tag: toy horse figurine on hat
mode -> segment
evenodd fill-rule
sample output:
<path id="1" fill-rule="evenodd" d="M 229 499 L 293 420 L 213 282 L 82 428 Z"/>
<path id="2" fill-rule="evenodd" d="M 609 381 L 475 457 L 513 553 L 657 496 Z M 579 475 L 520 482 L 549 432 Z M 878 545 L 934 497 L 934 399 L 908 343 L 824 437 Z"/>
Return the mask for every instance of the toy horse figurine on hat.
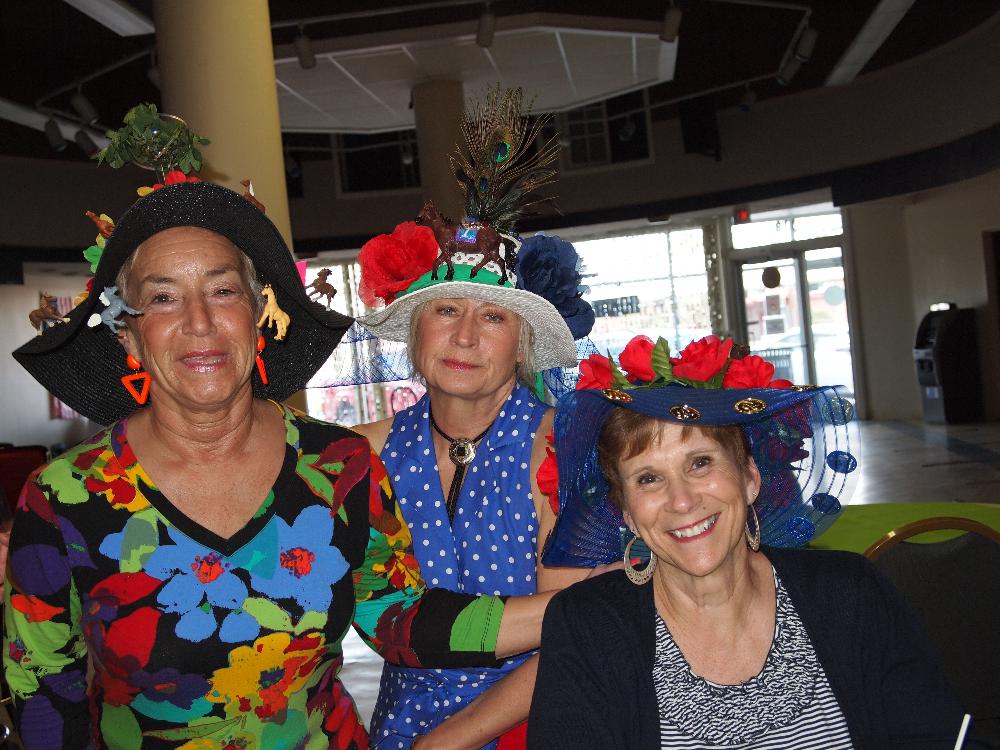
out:
<path id="1" fill-rule="evenodd" d="M 61 322 L 66 322 L 68 319 L 61 315 L 55 305 L 55 297 L 44 292 L 39 294 L 39 307 L 29 313 L 29 320 L 33 327 L 37 329 L 39 336 L 48 326 L 53 326 Z"/>

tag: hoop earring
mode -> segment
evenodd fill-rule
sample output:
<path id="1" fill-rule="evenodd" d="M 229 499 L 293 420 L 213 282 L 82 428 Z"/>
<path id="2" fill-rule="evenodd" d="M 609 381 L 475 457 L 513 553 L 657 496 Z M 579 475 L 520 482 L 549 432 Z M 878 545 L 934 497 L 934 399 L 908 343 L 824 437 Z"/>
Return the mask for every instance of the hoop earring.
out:
<path id="1" fill-rule="evenodd" d="M 624 571 L 629 581 L 638 586 L 644 585 L 650 581 L 653 575 L 657 562 L 657 557 L 651 550 L 651 556 L 648 564 L 641 571 L 631 565 L 631 552 L 633 544 L 640 538 L 636 534 L 627 544 L 624 551 Z"/>
<path id="2" fill-rule="evenodd" d="M 259 335 L 256 348 L 257 350 L 257 354 L 255 360 L 258 372 L 260 376 L 263 385 L 268 385 L 268 378 L 264 362 L 261 356 L 261 354 L 265 348 L 266 343 L 263 335 Z"/>
<path id="3" fill-rule="evenodd" d="M 745 535 L 748 547 L 754 552 L 759 551 L 761 544 L 761 529 L 756 511 L 752 502 L 749 506 L 749 511 L 745 525 Z M 754 520 L 755 531 L 751 534 L 749 523 L 751 514 Z"/>
<path id="4" fill-rule="evenodd" d="M 140 371 L 122 376 L 120 380 L 126 390 L 139 405 L 144 405 L 148 399 L 150 388 L 151 377 L 148 372 L 141 371 L 141 363 L 133 355 L 128 354 L 126 358 L 126 364 L 131 369 Z M 140 384 L 138 389 L 135 384 L 138 382 Z"/>

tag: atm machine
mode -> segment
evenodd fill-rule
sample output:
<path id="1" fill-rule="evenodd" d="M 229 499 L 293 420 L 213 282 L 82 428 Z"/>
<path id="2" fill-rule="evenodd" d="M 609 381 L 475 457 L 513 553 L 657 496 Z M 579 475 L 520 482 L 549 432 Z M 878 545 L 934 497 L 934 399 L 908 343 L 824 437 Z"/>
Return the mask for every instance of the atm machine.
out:
<path id="1" fill-rule="evenodd" d="M 982 389 L 974 309 L 960 309 L 953 303 L 939 303 L 932 306 L 919 325 L 913 349 L 917 380 L 921 390 L 924 418 L 927 423 L 949 424 L 982 420 Z"/>

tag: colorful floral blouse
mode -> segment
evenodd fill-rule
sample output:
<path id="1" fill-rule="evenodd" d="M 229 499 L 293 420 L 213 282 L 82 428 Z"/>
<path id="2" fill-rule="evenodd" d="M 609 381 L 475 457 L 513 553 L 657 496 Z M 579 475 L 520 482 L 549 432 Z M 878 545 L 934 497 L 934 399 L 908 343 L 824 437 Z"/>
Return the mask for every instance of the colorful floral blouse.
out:
<path id="1" fill-rule="evenodd" d="M 352 622 L 363 638 L 389 662 L 410 666 L 447 667 L 491 664 L 504 604 L 495 596 L 476 597 L 425 587 L 386 473 L 365 439 L 346 429 L 296 416 L 283 408 L 287 442 L 284 464 L 273 487 L 248 525 L 226 540 L 188 519 L 159 491 L 134 456 L 126 438 L 127 420 L 115 424 L 41 469 L 21 495 L 11 541 L 6 596 L 4 662 L 22 736 L 28 748 L 162 748 L 245 750 L 260 748 L 367 748 L 367 738 L 351 699 L 339 681 L 342 637 Z M 87 688 L 88 658 L 94 673 Z"/>

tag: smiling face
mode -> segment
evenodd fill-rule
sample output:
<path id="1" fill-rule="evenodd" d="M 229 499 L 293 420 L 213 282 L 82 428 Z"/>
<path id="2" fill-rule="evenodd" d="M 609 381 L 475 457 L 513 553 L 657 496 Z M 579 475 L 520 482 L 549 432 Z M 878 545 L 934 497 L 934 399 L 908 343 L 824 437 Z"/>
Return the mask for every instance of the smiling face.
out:
<path id="1" fill-rule="evenodd" d="M 759 490 L 761 476 L 748 456 L 742 469 L 740 459 L 712 433 L 712 428 L 689 428 L 673 423 L 656 421 L 657 430 L 645 450 L 631 457 L 617 459 L 617 472 L 624 518 L 633 532 L 638 534 L 660 560 L 657 575 L 703 578 L 748 552 L 743 538 L 748 506 Z"/>
<path id="2" fill-rule="evenodd" d="M 122 344 L 152 376 L 152 398 L 159 406 L 172 404 L 184 408 L 208 408 L 222 406 L 250 388 L 257 335 L 252 297 L 239 251 L 229 240 L 211 231 L 194 227 L 175 227 L 152 236 L 138 248 L 128 273 L 128 303 L 144 311 L 142 315 L 129 318 L 121 336 Z"/>
<path id="3" fill-rule="evenodd" d="M 424 377 L 429 392 L 468 398 L 479 398 L 507 392 L 512 388 L 515 380 L 515 368 L 519 360 L 519 338 L 522 322 L 518 315 L 500 305 L 467 298 L 443 298 L 429 301 L 423 308 L 417 320 L 411 358 L 417 371 Z"/>

